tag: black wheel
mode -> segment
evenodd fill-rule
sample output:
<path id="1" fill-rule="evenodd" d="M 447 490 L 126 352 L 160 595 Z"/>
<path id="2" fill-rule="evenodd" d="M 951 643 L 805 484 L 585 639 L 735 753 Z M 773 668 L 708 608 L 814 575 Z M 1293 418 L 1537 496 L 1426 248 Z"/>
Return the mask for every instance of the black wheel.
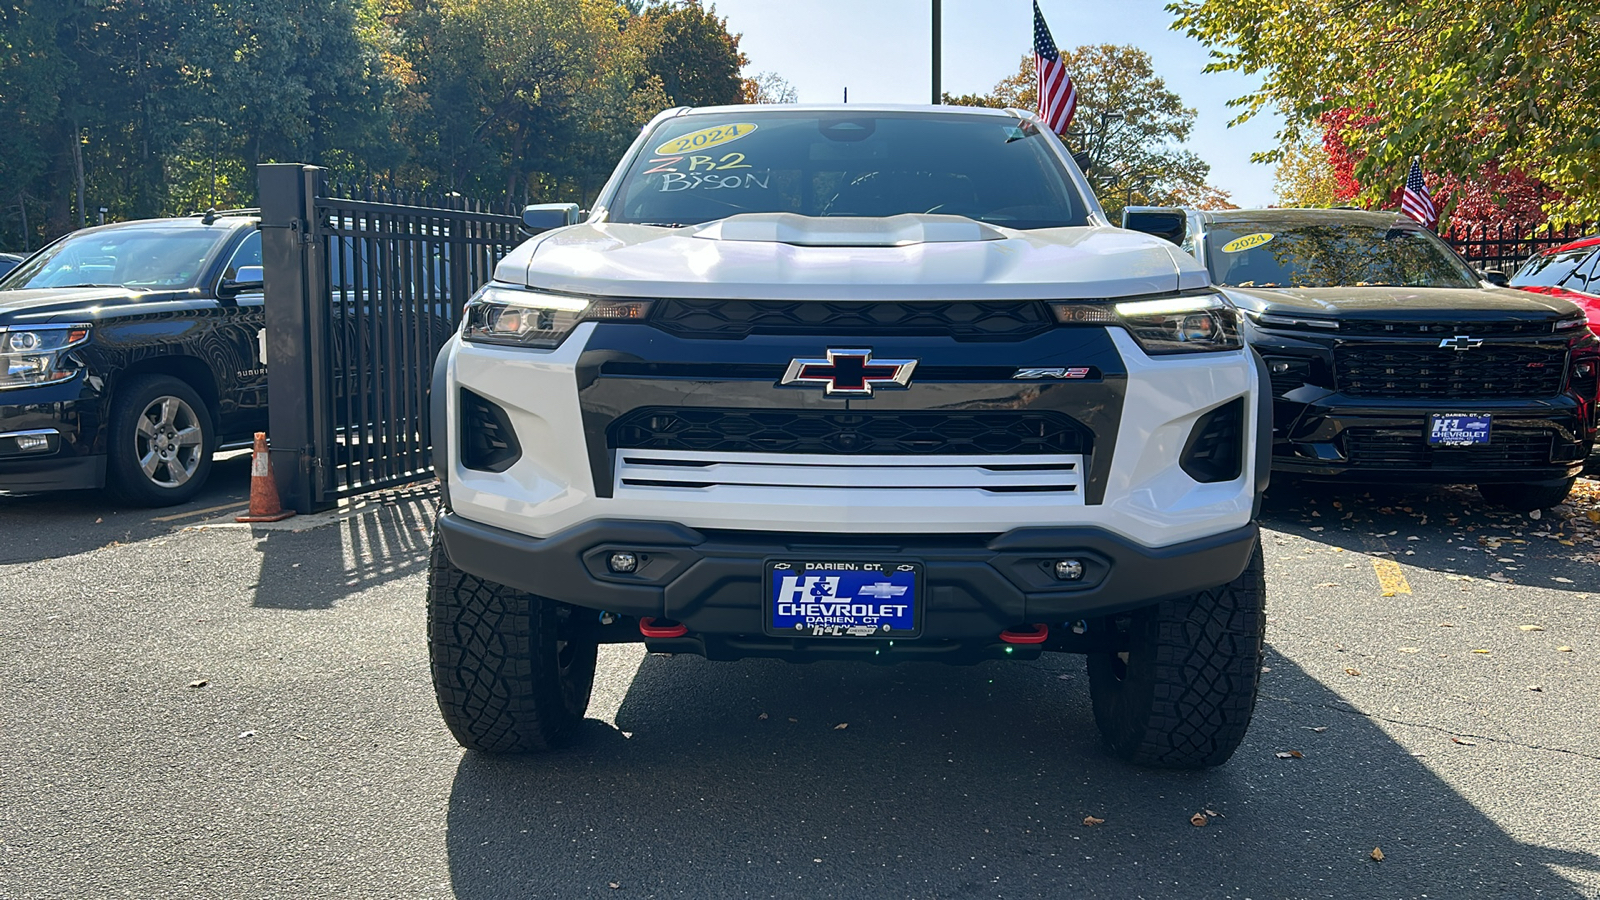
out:
<path id="1" fill-rule="evenodd" d="M 1575 482 L 1572 477 L 1559 482 L 1483 484 L 1478 485 L 1479 493 L 1488 504 L 1512 511 L 1524 512 L 1557 506 L 1567 498 Z"/>
<path id="2" fill-rule="evenodd" d="M 582 720 L 589 701 L 596 668 L 598 644 L 578 609 L 478 578 L 454 567 L 436 533 L 431 554 L 428 599 L 428 631 L 433 682 L 442 717 L 459 743 L 467 749 L 491 753 L 515 753 L 549 750 L 570 740 Z"/>
<path id="3" fill-rule="evenodd" d="M 1094 716 L 1104 742 L 1112 754 L 1127 761 L 1160 768 L 1187 769 L 1215 766 L 1227 761 L 1244 738 L 1253 713 L 1260 675 L 1265 624 L 1265 589 L 1262 554 L 1258 547 L 1243 573 L 1230 584 L 1135 611 L 1128 621 L 1129 650 L 1123 654 L 1090 654 L 1087 666 Z"/>
<path id="4" fill-rule="evenodd" d="M 190 501 L 202 488 L 210 473 L 216 443 L 215 430 L 208 407 L 191 386 L 171 376 L 144 376 L 131 377 L 115 394 L 111 403 L 108 433 L 108 487 L 124 501 L 143 506 L 168 506 Z"/>

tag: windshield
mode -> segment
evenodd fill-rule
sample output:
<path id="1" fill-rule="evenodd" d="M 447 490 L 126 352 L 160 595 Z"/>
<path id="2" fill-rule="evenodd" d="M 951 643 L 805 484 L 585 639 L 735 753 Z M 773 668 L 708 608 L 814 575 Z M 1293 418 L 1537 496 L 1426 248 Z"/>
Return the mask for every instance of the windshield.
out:
<path id="1" fill-rule="evenodd" d="M 1213 225 L 1206 238 L 1208 267 L 1215 283 L 1229 286 L 1264 288 L 1370 286 L 1468 288 L 1479 287 L 1476 276 L 1441 242 L 1429 234 L 1411 228 L 1384 228 L 1361 224 L 1294 224 L 1229 221 Z"/>
<path id="2" fill-rule="evenodd" d="M 1058 140 L 1017 119 L 951 114 L 810 112 L 724 113 L 671 118 L 648 137 L 646 149 L 629 168 L 611 208 L 610 221 L 675 226 L 698 224 L 741 213 L 785 212 L 818 217 L 877 217 L 908 213 L 958 215 L 1005 227 L 1030 229 L 1087 224 L 1086 206 L 1048 142 Z"/>
<path id="3" fill-rule="evenodd" d="M 1532 258 L 1509 280 L 1512 287 L 1557 287 L 1569 278 L 1574 272 L 1594 251 L 1593 245 L 1581 248 L 1565 250 L 1539 255 Z"/>
<path id="4" fill-rule="evenodd" d="M 177 224 L 171 225 L 142 225 L 79 233 L 52 245 L 10 273 L 0 284 L 0 290 L 13 290 L 83 286 L 112 286 L 139 289 L 181 290 L 195 287 L 212 253 L 230 230 Z"/>

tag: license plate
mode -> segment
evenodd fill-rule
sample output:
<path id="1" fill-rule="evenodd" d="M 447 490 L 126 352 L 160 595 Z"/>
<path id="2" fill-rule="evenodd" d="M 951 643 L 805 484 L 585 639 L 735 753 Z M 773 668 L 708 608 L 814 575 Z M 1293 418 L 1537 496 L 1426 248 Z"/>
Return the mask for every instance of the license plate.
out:
<path id="1" fill-rule="evenodd" d="M 768 634 L 807 637 L 866 638 L 910 638 L 920 634 L 922 590 L 922 565 L 912 562 L 785 560 L 768 560 L 766 572 L 767 624 Z"/>
<path id="2" fill-rule="evenodd" d="M 1434 414 L 1431 418 L 1431 423 L 1428 439 L 1428 444 L 1446 446 L 1470 446 L 1490 443 L 1492 415 Z"/>

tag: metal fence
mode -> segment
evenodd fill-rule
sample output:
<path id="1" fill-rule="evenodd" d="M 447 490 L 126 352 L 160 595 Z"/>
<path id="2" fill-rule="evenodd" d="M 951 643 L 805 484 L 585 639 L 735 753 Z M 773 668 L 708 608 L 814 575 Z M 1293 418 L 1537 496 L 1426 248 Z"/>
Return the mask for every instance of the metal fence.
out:
<path id="1" fill-rule="evenodd" d="M 1509 276 L 1531 257 L 1542 251 L 1600 231 L 1600 225 L 1541 226 L 1530 230 L 1525 225 L 1500 223 L 1496 225 L 1452 227 L 1440 235 L 1471 263 L 1480 268 L 1502 270 Z"/>
<path id="2" fill-rule="evenodd" d="M 267 357 L 270 361 L 269 410 L 274 470 L 285 505 L 303 513 L 328 508 L 345 496 L 427 478 L 431 473 L 428 389 L 435 356 L 455 329 L 465 301 L 491 275 L 494 265 L 524 238 L 510 204 L 491 206 L 464 198 L 330 185 L 323 169 L 295 164 L 266 164 L 259 169 L 266 293 Z"/>

